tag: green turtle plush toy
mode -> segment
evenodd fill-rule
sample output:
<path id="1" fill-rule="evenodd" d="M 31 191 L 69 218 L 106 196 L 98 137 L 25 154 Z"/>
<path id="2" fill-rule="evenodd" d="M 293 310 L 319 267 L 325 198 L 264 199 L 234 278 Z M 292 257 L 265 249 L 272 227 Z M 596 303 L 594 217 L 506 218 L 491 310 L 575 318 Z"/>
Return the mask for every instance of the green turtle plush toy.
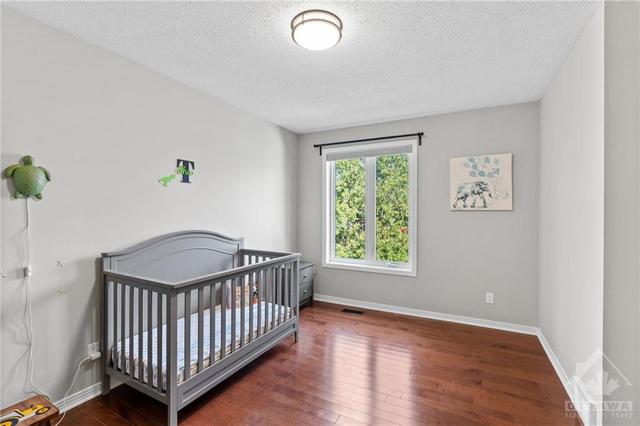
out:
<path id="1" fill-rule="evenodd" d="M 25 198 L 34 196 L 39 199 L 42 199 L 42 192 L 47 182 L 50 181 L 50 175 L 47 169 L 43 167 L 37 167 L 33 165 L 33 159 L 29 154 L 20 159 L 22 164 L 15 164 L 8 167 L 4 170 L 4 177 L 12 179 L 15 191 L 13 195 L 17 198 Z"/>

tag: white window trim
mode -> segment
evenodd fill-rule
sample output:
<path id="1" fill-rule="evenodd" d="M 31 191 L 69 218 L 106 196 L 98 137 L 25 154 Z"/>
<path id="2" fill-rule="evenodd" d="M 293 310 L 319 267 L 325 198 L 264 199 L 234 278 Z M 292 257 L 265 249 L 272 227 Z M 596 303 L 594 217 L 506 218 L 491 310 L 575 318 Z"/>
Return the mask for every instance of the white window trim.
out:
<path id="1" fill-rule="evenodd" d="M 322 178 L 323 209 L 322 220 L 322 248 L 323 256 L 322 267 L 387 274 L 417 277 L 417 206 L 418 202 L 417 191 L 417 156 L 418 142 L 416 138 L 409 139 L 333 148 L 323 150 Z M 409 176 L 409 263 L 403 264 L 377 261 L 371 262 L 353 259 L 349 260 L 333 258 L 334 249 L 333 245 L 335 242 L 328 230 L 334 228 L 334 202 L 333 181 L 335 174 L 333 173 L 334 161 L 327 161 L 327 155 L 333 153 L 367 151 L 376 148 L 389 148 L 411 146 L 411 152 L 408 156 Z M 367 167 L 365 204 L 368 212 L 375 211 L 375 168 Z M 376 220 L 367 214 L 365 218 L 366 245 L 365 251 L 367 259 L 375 259 L 375 228 L 371 222 Z M 375 161 L 373 157 L 367 157 L 366 162 Z"/>

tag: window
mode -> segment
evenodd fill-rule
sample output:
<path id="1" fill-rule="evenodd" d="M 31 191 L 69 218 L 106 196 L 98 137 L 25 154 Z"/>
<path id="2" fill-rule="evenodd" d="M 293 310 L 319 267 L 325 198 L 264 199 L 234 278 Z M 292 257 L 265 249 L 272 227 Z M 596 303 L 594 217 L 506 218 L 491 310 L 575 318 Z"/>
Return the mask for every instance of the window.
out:
<path id="1" fill-rule="evenodd" d="M 416 240 L 416 205 L 417 199 L 416 182 L 417 170 L 416 157 L 417 141 L 412 139 L 406 140 L 327 149 L 323 152 L 324 188 L 323 266 L 403 275 L 416 276 L 415 264 Z"/>

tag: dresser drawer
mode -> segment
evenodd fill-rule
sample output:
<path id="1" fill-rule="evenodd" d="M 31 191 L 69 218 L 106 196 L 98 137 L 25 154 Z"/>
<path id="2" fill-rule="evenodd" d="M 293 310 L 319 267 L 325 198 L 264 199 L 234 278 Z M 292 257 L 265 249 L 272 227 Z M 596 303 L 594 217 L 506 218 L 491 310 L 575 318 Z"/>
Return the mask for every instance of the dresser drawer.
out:
<path id="1" fill-rule="evenodd" d="M 312 263 L 304 262 L 300 262 L 298 279 L 299 283 L 299 302 L 302 304 L 310 303 L 313 301 L 314 287 L 313 278 L 314 280 L 314 271 Z"/>
<path id="2" fill-rule="evenodd" d="M 303 301 L 313 296 L 313 289 L 312 282 L 307 282 L 305 283 L 301 283 L 299 289 L 299 301 Z"/>
<path id="3" fill-rule="evenodd" d="M 314 267 L 310 266 L 299 270 L 299 277 L 300 285 L 301 287 L 304 283 L 308 283 L 312 281 L 313 279 L 313 268 Z"/>

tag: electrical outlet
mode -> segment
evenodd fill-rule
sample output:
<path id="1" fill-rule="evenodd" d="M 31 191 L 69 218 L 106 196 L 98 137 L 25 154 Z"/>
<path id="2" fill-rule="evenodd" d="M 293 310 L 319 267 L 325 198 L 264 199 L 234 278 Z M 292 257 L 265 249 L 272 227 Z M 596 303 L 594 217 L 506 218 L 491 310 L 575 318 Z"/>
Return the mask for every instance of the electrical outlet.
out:
<path id="1" fill-rule="evenodd" d="M 100 350 L 100 343 L 98 342 L 93 342 L 88 345 L 88 356 L 93 360 L 100 358 L 101 355 Z"/>
<path id="2" fill-rule="evenodd" d="M 488 304 L 494 304 L 494 293 L 491 292 L 487 292 L 485 295 L 485 303 Z"/>

